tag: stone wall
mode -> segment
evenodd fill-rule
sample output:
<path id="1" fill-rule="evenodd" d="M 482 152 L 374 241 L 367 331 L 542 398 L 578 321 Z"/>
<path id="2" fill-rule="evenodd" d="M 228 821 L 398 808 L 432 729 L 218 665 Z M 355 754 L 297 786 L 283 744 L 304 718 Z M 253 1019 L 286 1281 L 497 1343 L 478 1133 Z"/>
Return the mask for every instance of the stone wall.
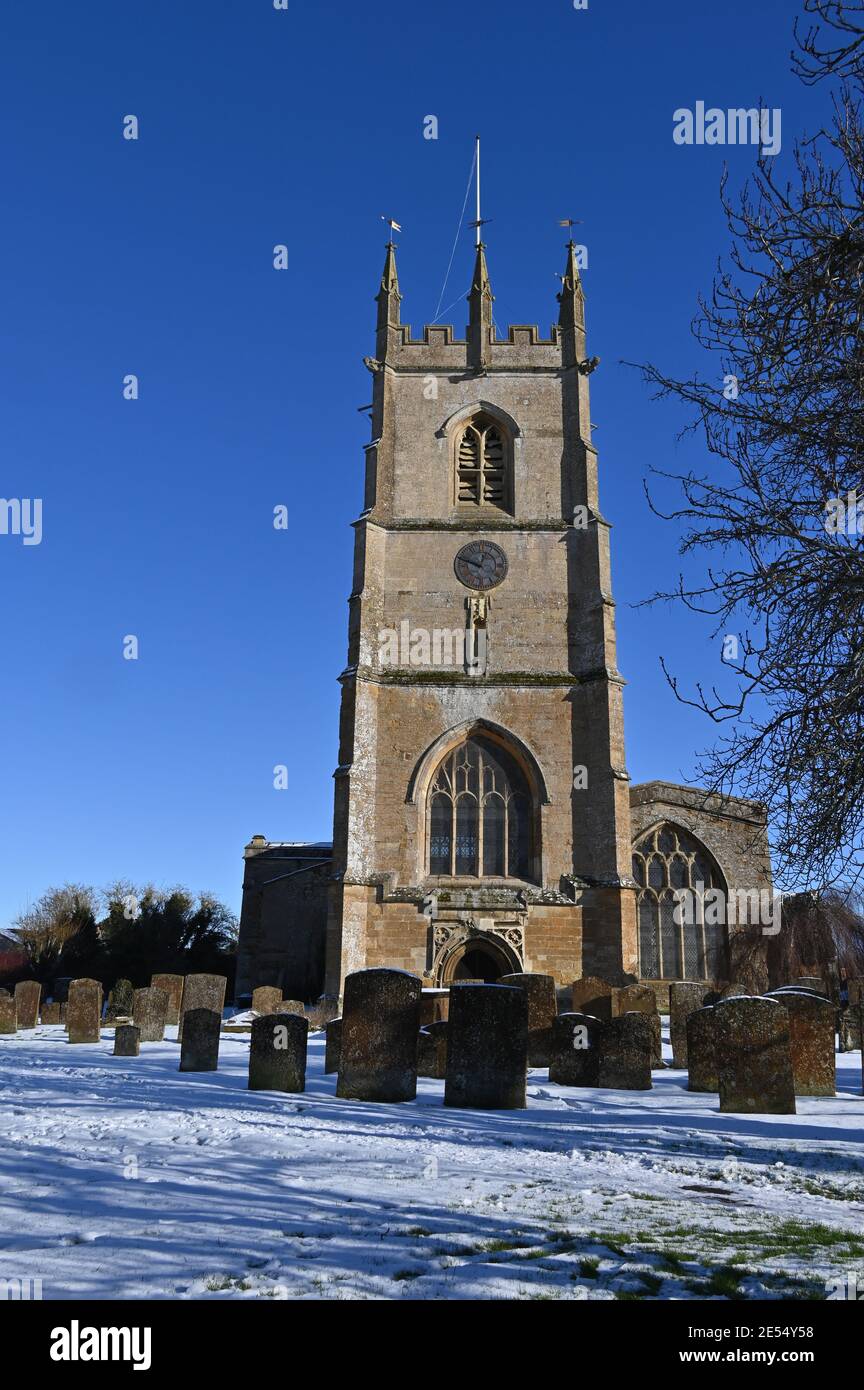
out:
<path id="1" fill-rule="evenodd" d="M 244 850 L 245 868 L 238 948 L 238 960 L 235 996 L 238 1001 L 251 997 L 252 990 L 260 985 L 281 985 L 284 997 L 313 1002 L 323 990 L 328 891 L 332 874 L 332 848 L 329 844 L 273 843 L 256 836 Z"/>

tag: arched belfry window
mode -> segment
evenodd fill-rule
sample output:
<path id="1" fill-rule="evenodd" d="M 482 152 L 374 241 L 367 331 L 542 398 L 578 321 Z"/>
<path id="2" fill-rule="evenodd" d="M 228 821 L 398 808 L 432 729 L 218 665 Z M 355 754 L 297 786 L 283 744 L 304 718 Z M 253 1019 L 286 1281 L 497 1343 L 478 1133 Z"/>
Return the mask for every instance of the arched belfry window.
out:
<path id="1" fill-rule="evenodd" d="M 532 878 L 534 803 L 527 779 L 515 759 L 497 742 L 477 734 L 446 755 L 433 777 L 428 794 L 428 869 L 429 875 Z"/>
<path id="2" fill-rule="evenodd" d="M 512 511 L 512 443 L 509 433 L 501 423 L 482 413 L 458 428 L 455 441 L 455 499 L 460 507 L 489 506 L 508 511 Z"/>
<path id="3" fill-rule="evenodd" d="M 637 903 L 639 946 L 639 976 L 644 979 L 685 980 L 720 980 L 727 974 L 727 936 L 725 924 L 726 883 L 714 859 L 693 835 L 667 822 L 638 838 L 633 850 L 633 875 L 638 887 Z"/>

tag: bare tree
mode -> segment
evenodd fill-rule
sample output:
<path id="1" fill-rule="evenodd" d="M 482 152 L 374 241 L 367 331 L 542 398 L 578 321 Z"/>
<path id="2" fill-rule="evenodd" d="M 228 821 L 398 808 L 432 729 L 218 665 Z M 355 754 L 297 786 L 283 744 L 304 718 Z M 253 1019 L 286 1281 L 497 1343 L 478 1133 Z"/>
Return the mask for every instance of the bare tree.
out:
<path id="1" fill-rule="evenodd" d="M 804 11 L 806 16 L 814 16 L 822 23 L 810 24 L 805 32 L 800 20 L 796 20 L 794 30 L 797 47 L 793 52 L 793 69 L 807 83 L 811 85 L 829 76 L 848 78 L 860 75 L 861 64 L 864 59 L 864 0 L 804 0 Z M 824 35 L 823 26 L 833 31 L 833 39 Z"/>
<path id="2" fill-rule="evenodd" d="M 677 398 L 693 411 L 687 431 L 701 431 L 713 463 L 705 473 L 659 474 L 676 482 L 683 500 L 668 513 L 651 503 L 657 513 L 684 522 L 680 553 L 707 553 L 705 580 L 649 599 L 675 599 L 713 618 L 715 635 L 724 637 L 724 678 L 707 689 L 700 683 L 685 697 L 677 677 L 665 671 L 677 695 L 723 727 L 716 743 L 700 760 L 699 774 L 712 790 L 742 794 L 764 802 L 769 812 L 778 881 L 797 888 L 856 881 L 864 870 L 864 346 L 864 131 L 861 120 L 864 26 L 861 5 L 832 0 L 807 0 L 806 10 L 841 32 L 845 46 L 827 50 L 817 29 L 801 41 L 801 61 L 848 79 L 834 97 L 831 124 L 795 147 L 793 179 L 781 184 L 770 157 L 761 152 L 754 174 L 741 195 L 733 200 L 724 174 L 721 196 L 732 238 L 730 262 L 719 266 L 710 298 L 702 298 L 692 329 L 698 344 L 714 356 L 715 370 L 680 380 L 649 364 L 641 369 L 658 396 Z"/>

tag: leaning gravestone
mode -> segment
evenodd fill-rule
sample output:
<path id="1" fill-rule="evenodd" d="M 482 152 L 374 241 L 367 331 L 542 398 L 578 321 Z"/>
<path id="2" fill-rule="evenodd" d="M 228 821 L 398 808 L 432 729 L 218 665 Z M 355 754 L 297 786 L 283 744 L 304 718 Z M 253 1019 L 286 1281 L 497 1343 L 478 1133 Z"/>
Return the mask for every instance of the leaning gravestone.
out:
<path id="1" fill-rule="evenodd" d="M 12 997 L 6 995 L 0 998 L 0 1035 L 6 1035 L 15 1034 L 17 1030 L 17 1009 L 16 1000 Z"/>
<path id="2" fill-rule="evenodd" d="M 433 1079 L 444 1080 L 446 1075 L 447 1039 L 448 1023 L 443 1019 L 428 1024 L 420 1030 L 418 1049 L 418 1076 Z"/>
<path id="3" fill-rule="evenodd" d="M 595 1087 L 599 1085 L 600 1063 L 600 1038 L 608 1025 L 595 1017 L 582 1013 L 571 1013 L 560 1014 L 553 1024 L 549 1073 L 549 1081 L 566 1086 Z"/>
<path id="4" fill-rule="evenodd" d="M 168 995 L 169 1002 L 166 1018 L 166 1026 L 175 1026 L 179 1024 L 180 1015 L 183 997 L 184 977 L 176 974 L 156 974 L 151 977 L 150 987 L 161 989 Z"/>
<path id="5" fill-rule="evenodd" d="M 421 983 L 418 977 L 396 969 L 376 968 L 350 973 L 345 980 L 342 1020 L 340 1058 L 336 1094 L 340 1098 L 394 1103 L 412 1100 L 416 1097 L 417 1064 L 417 1041 L 419 1030 Z"/>
<path id="6" fill-rule="evenodd" d="M 654 1046 L 654 1031 L 651 1014 L 645 1012 L 633 1011 L 612 1019 L 600 1036 L 599 1086 L 610 1089 L 645 1090 L 652 1088 L 651 1070 Z"/>
<path id="7" fill-rule="evenodd" d="M 720 1112 L 727 1113 L 794 1114 L 796 1110 L 790 1044 L 789 1013 L 779 1000 L 744 996 L 728 999 L 715 1006 Z"/>
<path id="8" fill-rule="evenodd" d="M 115 982 L 113 989 L 110 991 L 105 1019 L 105 1023 L 113 1023 L 119 1018 L 132 1018 L 134 989 L 130 981 L 126 979 L 122 979 Z"/>
<path id="9" fill-rule="evenodd" d="M 557 1015 L 557 1003 L 554 977 L 544 974 L 521 972 L 500 977 L 498 983 L 505 986 L 511 985 L 525 990 L 528 1003 L 528 1067 L 549 1067 L 552 1023 Z"/>
<path id="10" fill-rule="evenodd" d="M 706 1004 L 706 988 L 704 984 L 691 982 L 673 982 L 670 986 L 670 1039 L 673 1057 L 672 1068 L 684 1070 L 688 1065 L 687 1038 L 687 1018 Z"/>
<path id="11" fill-rule="evenodd" d="M 100 1031 L 102 1004 L 102 988 L 98 981 L 87 979 L 75 980 L 70 984 L 67 1004 L 66 1023 L 69 1044 L 91 1044 L 100 1042 Z"/>
<path id="12" fill-rule="evenodd" d="M 585 1013 L 605 1021 L 611 1021 L 614 992 L 613 986 L 603 979 L 596 977 L 585 977 L 573 982 L 571 989 L 570 1009 L 574 1012 Z"/>
<path id="13" fill-rule="evenodd" d="M 686 1021 L 688 1068 L 688 1090 L 696 1092 L 717 1092 L 719 1088 L 716 1043 L 716 1008 L 704 1007 L 688 1015 Z"/>
<path id="14" fill-rule="evenodd" d="M 136 1025 L 122 1024 L 116 1027 L 115 1032 L 113 1055 L 123 1057 L 137 1057 L 140 1053 L 140 1030 Z"/>
<path id="15" fill-rule="evenodd" d="M 491 1109 L 520 1109 L 526 1107 L 526 1081 L 528 1046 L 528 998 L 525 989 L 498 984 L 458 985 L 451 987 L 444 1105 L 462 1108 Z"/>
<path id="16" fill-rule="evenodd" d="M 836 1092 L 835 1039 L 836 1011 L 832 1001 L 811 992 L 784 990 L 765 996 L 778 999 L 788 1011 L 792 1069 L 795 1094 L 803 1096 L 829 1095 L 834 1096 Z"/>
<path id="17" fill-rule="evenodd" d="M 193 1010 L 202 1010 L 214 1012 L 221 1018 L 223 1013 L 227 981 L 225 977 L 211 974 L 190 974 L 185 980 L 178 1032 L 178 1041 L 182 1041 L 186 1013 Z"/>
<path id="18" fill-rule="evenodd" d="M 133 1010 L 133 1023 L 140 1031 L 140 1042 L 145 1043 L 163 1042 L 169 1001 L 168 996 L 164 990 L 151 987 L 134 991 Z"/>
<path id="19" fill-rule="evenodd" d="M 278 1011 L 282 1000 L 282 992 L 281 987 L 269 986 L 260 986 L 253 989 L 251 1009 L 262 1017 Z"/>
<path id="20" fill-rule="evenodd" d="M 221 1013 L 205 1008 L 196 1008 L 183 1011 L 183 1034 L 179 1070 L 185 1072 L 209 1072 L 218 1070 L 218 1056 L 221 1025 Z"/>
<path id="21" fill-rule="evenodd" d="M 62 1023 L 61 1004 L 56 1002 L 50 1002 L 42 1005 L 40 1016 L 41 1021 L 43 1025 L 57 1025 Z"/>
<path id="22" fill-rule="evenodd" d="M 325 1058 L 324 1071 L 326 1075 L 338 1072 L 341 1047 L 341 1040 L 342 1020 L 340 1016 L 326 1023 L 325 1036 Z"/>
<path id="23" fill-rule="evenodd" d="M 18 1029 L 31 1029 L 37 1026 L 41 993 L 41 984 L 35 981 L 21 981 L 15 985 L 14 996 L 17 1006 Z"/>
<path id="24" fill-rule="evenodd" d="M 259 1016 L 252 1022 L 248 1086 L 250 1090 L 261 1090 L 296 1093 L 305 1091 L 305 1079 L 308 1031 L 308 1020 L 293 1013 L 277 1013 Z"/>

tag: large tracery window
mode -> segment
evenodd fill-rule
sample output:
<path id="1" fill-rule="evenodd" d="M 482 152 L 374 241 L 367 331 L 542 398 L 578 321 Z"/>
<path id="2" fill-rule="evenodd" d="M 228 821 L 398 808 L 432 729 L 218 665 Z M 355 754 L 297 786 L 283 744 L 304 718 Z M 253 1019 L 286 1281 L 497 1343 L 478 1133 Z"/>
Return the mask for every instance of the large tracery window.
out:
<path id="1" fill-rule="evenodd" d="M 637 900 L 639 946 L 639 974 L 642 979 L 712 980 L 725 978 L 727 962 L 727 936 L 717 890 L 725 896 L 725 884 L 716 863 L 697 839 L 678 827 L 666 823 L 639 838 L 633 850 L 633 874 L 639 889 Z"/>
<path id="2" fill-rule="evenodd" d="M 525 776 L 514 759 L 498 744 L 479 736 L 470 739 L 448 755 L 438 769 L 429 790 L 429 871 L 430 875 L 531 878 L 532 857 L 532 799 Z"/>
<path id="3" fill-rule="evenodd" d="M 511 492 L 510 441 L 502 426 L 485 415 L 477 415 L 456 434 L 456 500 L 459 505 L 486 505 L 510 511 L 512 505 Z"/>

